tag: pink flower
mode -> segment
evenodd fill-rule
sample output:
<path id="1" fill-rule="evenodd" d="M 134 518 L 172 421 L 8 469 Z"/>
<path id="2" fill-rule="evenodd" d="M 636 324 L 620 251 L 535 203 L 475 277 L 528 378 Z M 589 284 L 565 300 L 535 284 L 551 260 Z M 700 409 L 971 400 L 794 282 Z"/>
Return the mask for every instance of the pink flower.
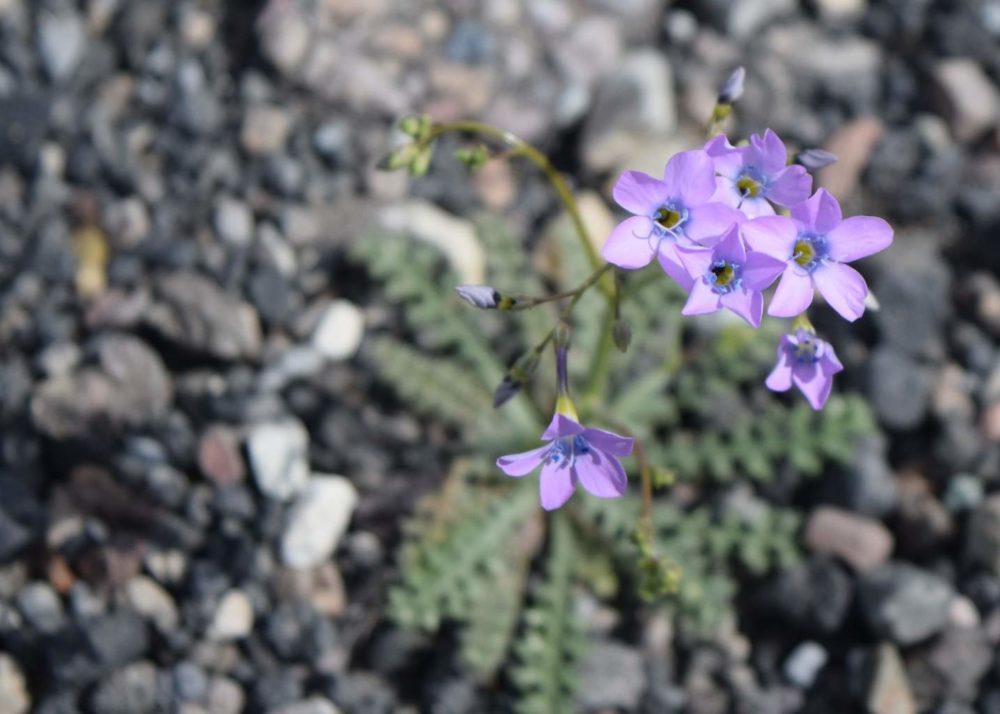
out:
<path id="1" fill-rule="evenodd" d="M 766 380 L 765 385 L 773 391 L 787 391 L 794 384 L 803 394 L 814 410 L 822 409 L 832 390 L 833 375 L 843 370 L 843 366 L 838 359 L 832 346 L 805 329 L 799 329 L 793 334 L 782 336 L 777 352 L 778 362 Z"/>
<path id="2" fill-rule="evenodd" d="M 739 225 L 733 225 L 713 248 L 681 249 L 679 255 L 693 282 L 687 302 L 681 313 L 685 315 L 696 315 L 714 312 L 722 308 L 730 309 L 754 327 L 759 327 L 763 311 L 763 300 L 762 291 L 772 283 L 785 267 L 783 262 L 762 253 L 747 252 L 740 235 Z"/>
<path id="3" fill-rule="evenodd" d="M 677 247 L 710 242 L 743 217 L 734 208 L 710 200 L 715 191 L 715 170 L 712 160 L 704 150 L 691 150 L 674 155 L 666 165 L 662 181 L 639 171 L 626 171 L 619 178 L 613 189 L 613 195 L 617 203 L 634 215 L 621 223 L 613 230 L 601 252 L 606 261 L 623 268 L 634 269 L 646 266 L 656 256 L 665 272 L 686 290 L 690 289 L 691 279 L 678 258 Z"/>
<path id="4" fill-rule="evenodd" d="M 750 248 L 786 262 L 781 280 L 768 309 L 768 314 L 781 317 L 792 317 L 804 312 L 812 301 L 814 288 L 818 289 L 830 306 L 847 320 L 854 321 L 863 314 L 868 289 L 863 277 L 846 263 L 871 255 L 888 247 L 893 240 L 893 230 L 885 220 L 876 217 L 860 216 L 842 219 L 841 209 L 835 198 L 824 189 L 820 189 L 806 201 L 792 208 L 791 217 L 775 216 L 760 217 L 745 223 L 741 228 Z"/>
<path id="5" fill-rule="evenodd" d="M 768 128 L 763 135 L 750 136 L 750 145 L 743 147 L 732 147 L 723 134 L 715 137 L 706 144 L 705 149 L 713 157 L 717 178 L 717 190 L 713 199 L 739 209 L 749 218 L 776 214 L 771 204 L 789 207 L 803 201 L 810 195 L 812 179 L 803 166 L 787 164 L 788 159 L 786 147 L 780 138 Z"/>
<path id="6" fill-rule="evenodd" d="M 496 465 L 509 476 L 522 477 L 542 465 L 539 484 L 541 505 L 546 511 L 560 508 L 571 496 L 578 482 L 592 495 L 602 498 L 616 498 L 624 495 L 627 485 L 627 476 L 619 460 L 632 452 L 633 440 L 604 430 L 584 427 L 568 415 L 557 412 L 541 438 L 551 443 L 530 451 L 499 457 Z"/>

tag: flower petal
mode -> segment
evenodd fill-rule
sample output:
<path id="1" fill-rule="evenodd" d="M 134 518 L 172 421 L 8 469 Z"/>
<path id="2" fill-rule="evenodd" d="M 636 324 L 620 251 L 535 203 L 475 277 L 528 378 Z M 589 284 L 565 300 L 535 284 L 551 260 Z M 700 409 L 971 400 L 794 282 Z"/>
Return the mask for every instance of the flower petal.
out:
<path id="1" fill-rule="evenodd" d="M 664 171 L 664 182 L 669 196 L 679 198 L 689 208 L 708 201 L 716 189 L 715 176 L 715 166 L 710 156 L 704 150 L 691 150 L 678 153 L 669 160 Z"/>
<path id="2" fill-rule="evenodd" d="M 682 314 L 687 316 L 705 314 L 717 311 L 721 307 L 719 297 L 703 279 L 696 279 L 693 285 L 686 303 L 682 310 Z"/>
<path id="3" fill-rule="evenodd" d="M 790 260 L 798 234 L 794 221 L 784 216 L 765 216 L 744 222 L 740 227 L 742 233 L 750 249 L 785 261 Z"/>
<path id="4" fill-rule="evenodd" d="M 845 368 L 837 357 L 832 346 L 828 343 L 824 343 L 825 349 L 818 362 L 819 368 L 825 375 L 830 376 L 839 372 Z"/>
<path id="5" fill-rule="evenodd" d="M 745 220 L 745 216 L 739 211 L 722 203 L 711 202 L 689 208 L 689 216 L 687 221 L 684 225 L 684 231 L 688 238 L 705 245 L 712 244 L 734 224 L 742 224 Z"/>
<path id="6" fill-rule="evenodd" d="M 693 281 L 698 281 L 708 273 L 714 258 L 714 250 L 707 248 L 693 248 L 675 247 L 674 251 L 678 259 Z"/>
<path id="7" fill-rule="evenodd" d="M 563 464 L 558 466 L 548 462 L 542 469 L 539 481 L 539 490 L 541 506 L 546 510 L 553 510 L 562 506 L 572 496 L 575 486 L 575 480 L 572 469 Z"/>
<path id="8" fill-rule="evenodd" d="M 748 324 L 755 328 L 759 327 L 763 312 L 763 295 L 759 292 L 744 288 L 722 295 L 720 301 L 721 305 L 743 318 Z"/>
<path id="9" fill-rule="evenodd" d="M 840 262 L 850 262 L 876 253 L 888 247 L 893 241 L 893 228 L 882 218 L 867 216 L 855 216 L 846 219 L 827 234 L 830 257 Z"/>
<path id="10" fill-rule="evenodd" d="M 622 436 L 612 432 L 596 428 L 587 428 L 582 436 L 593 446 L 613 456 L 620 457 L 624 457 L 631 454 L 634 442 L 633 438 Z"/>
<path id="11" fill-rule="evenodd" d="M 625 492 L 627 487 L 627 476 L 620 462 L 615 458 L 598 450 L 592 450 L 584 455 L 578 455 L 574 465 L 575 474 L 582 486 L 591 494 L 600 498 L 614 498 L 622 496 Z"/>
<path id="12" fill-rule="evenodd" d="M 795 266 L 789 265 L 784 272 L 768 308 L 768 314 L 777 317 L 794 317 L 804 312 L 812 302 L 814 295 L 813 281 L 809 275 L 800 271 Z"/>
<path id="13" fill-rule="evenodd" d="M 548 441 L 567 436 L 572 436 L 583 433 L 585 428 L 575 420 L 564 414 L 556 412 L 553 416 L 548 426 L 541 436 L 542 440 Z"/>
<path id="14" fill-rule="evenodd" d="M 750 251 L 747 256 L 743 269 L 743 284 L 751 290 L 762 291 L 771 285 L 786 268 L 786 262 L 760 252 Z"/>
<path id="15" fill-rule="evenodd" d="M 827 400 L 832 390 L 833 377 L 827 375 L 813 365 L 809 365 L 809 370 L 799 369 L 793 370 L 793 381 L 806 398 L 811 407 L 815 410 L 820 410 Z"/>
<path id="16" fill-rule="evenodd" d="M 820 188 L 807 200 L 792 207 L 791 212 L 792 218 L 811 231 L 821 235 L 825 234 L 834 229 L 842 221 L 842 213 L 838 201 L 826 189 Z"/>
<path id="17" fill-rule="evenodd" d="M 787 391 L 792 385 L 792 368 L 791 359 L 788 353 L 787 346 L 787 337 L 782 337 L 781 341 L 778 348 L 778 361 L 764 382 L 767 388 L 773 391 Z"/>
<path id="18" fill-rule="evenodd" d="M 623 268 L 634 269 L 647 266 L 652 259 L 654 251 L 650 243 L 649 237 L 653 229 L 652 222 L 649 218 L 641 216 L 634 216 L 617 225 L 602 247 L 602 255 L 606 261 Z"/>
<path id="19" fill-rule="evenodd" d="M 827 262 L 818 267 L 812 274 L 814 283 L 828 304 L 843 317 L 849 321 L 856 321 L 863 313 L 865 308 L 864 304 L 868 291 L 864 278 L 850 266 L 834 262 Z"/>
<path id="20" fill-rule="evenodd" d="M 516 477 L 523 476 L 533 471 L 545 459 L 552 447 L 549 443 L 543 446 L 529 451 L 502 456 L 497 459 L 497 465 L 506 475 Z"/>
<path id="21" fill-rule="evenodd" d="M 750 137 L 751 156 L 753 156 L 753 163 L 757 165 L 768 174 L 774 174 L 787 165 L 788 159 L 787 151 L 784 143 L 772 129 L 766 129 L 762 137 L 755 134 Z"/>
<path id="22" fill-rule="evenodd" d="M 679 257 L 678 248 L 674 242 L 662 241 L 658 257 L 659 262 L 664 272 L 676 282 L 686 292 L 690 292 L 692 286 L 695 278 L 690 274 L 681 261 Z"/>
<path id="23" fill-rule="evenodd" d="M 664 182 L 654 177 L 639 171 L 625 171 L 619 177 L 612 190 L 612 194 L 616 202 L 622 207 L 634 214 L 649 217 L 666 202 L 670 195 Z"/>
<path id="24" fill-rule="evenodd" d="M 775 215 L 775 211 L 771 204 L 761 196 L 760 198 L 744 198 L 741 202 L 737 204 L 738 209 L 748 218 L 751 219 L 763 216 L 770 216 Z"/>
<path id="25" fill-rule="evenodd" d="M 719 242 L 714 246 L 713 253 L 713 258 L 717 260 L 720 259 L 735 263 L 742 265 L 746 262 L 747 256 L 746 250 L 738 226 L 733 224 L 725 233 Z"/>
<path id="26" fill-rule="evenodd" d="M 808 199 L 812 188 L 812 177 L 803 166 L 793 165 L 783 169 L 773 178 L 767 189 L 767 198 L 779 205 L 786 207 L 791 207 Z"/>

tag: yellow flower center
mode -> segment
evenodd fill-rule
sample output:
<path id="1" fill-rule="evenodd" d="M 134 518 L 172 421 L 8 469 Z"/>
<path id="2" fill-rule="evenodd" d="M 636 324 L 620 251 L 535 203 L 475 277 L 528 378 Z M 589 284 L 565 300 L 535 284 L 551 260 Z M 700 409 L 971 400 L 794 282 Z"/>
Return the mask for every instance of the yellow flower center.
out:
<path id="1" fill-rule="evenodd" d="M 722 287 L 728 286 L 734 278 L 734 271 L 733 266 L 729 263 L 723 263 L 725 264 L 713 266 L 711 271 L 715 277 L 715 285 Z"/>
<path id="2" fill-rule="evenodd" d="M 805 240 L 798 240 L 794 246 L 793 258 L 796 263 L 802 267 L 807 267 L 812 264 L 816 257 L 816 251 L 812 242 Z"/>
<path id="3" fill-rule="evenodd" d="M 658 209 L 654 219 L 657 224 L 663 228 L 668 230 L 677 226 L 682 217 L 681 213 L 674 209 L 667 207 L 662 207 Z"/>
<path id="4" fill-rule="evenodd" d="M 758 197 L 761 191 L 761 185 L 751 177 L 747 176 L 743 176 L 736 183 L 737 188 L 742 196 L 752 198 Z"/>

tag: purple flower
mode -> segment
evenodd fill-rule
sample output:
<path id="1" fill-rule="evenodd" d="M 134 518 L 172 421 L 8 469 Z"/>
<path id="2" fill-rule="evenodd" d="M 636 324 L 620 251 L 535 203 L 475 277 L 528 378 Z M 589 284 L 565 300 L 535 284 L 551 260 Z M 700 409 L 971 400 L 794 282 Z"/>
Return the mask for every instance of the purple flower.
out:
<path id="1" fill-rule="evenodd" d="M 713 157 L 717 178 L 717 191 L 712 199 L 737 208 L 750 218 L 776 213 L 770 203 L 788 207 L 803 201 L 810 195 L 812 179 L 803 166 L 787 165 L 788 156 L 784 143 L 772 130 L 767 129 L 763 136 L 756 134 L 750 137 L 750 145 L 743 147 L 732 147 L 724 136 L 712 138 L 704 148 Z"/>
<path id="2" fill-rule="evenodd" d="M 784 261 L 786 265 L 780 282 L 768 309 L 768 314 L 781 317 L 792 317 L 804 312 L 812 301 L 815 287 L 819 290 L 829 305 L 847 320 L 854 321 L 863 314 L 868 289 L 863 277 L 846 263 L 871 255 L 888 247 L 892 242 L 893 230 L 884 219 L 867 216 L 856 216 L 843 220 L 840 207 L 835 198 L 824 189 L 819 189 L 809 200 L 792 208 L 791 218 L 780 216 L 761 217 L 747 222 L 741 228 L 750 248 Z"/>
<path id="3" fill-rule="evenodd" d="M 739 225 L 733 225 L 713 248 L 683 249 L 678 252 L 693 281 L 689 297 L 682 311 L 683 315 L 696 315 L 714 312 L 722 308 L 728 308 L 744 319 L 753 327 L 759 327 L 763 311 L 763 300 L 762 291 L 772 283 L 785 267 L 783 262 L 762 253 L 747 252 L 740 235 Z"/>
<path id="4" fill-rule="evenodd" d="M 542 465 L 540 480 L 540 502 L 545 510 L 558 509 L 569 499 L 579 482 L 592 495 L 602 498 L 615 498 L 624 495 L 628 478 L 619 460 L 632 452 L 633 439 L 595 428 L 585 428 L 570 416 L 557 411 L 541 438 L 551 443 L 531 451 L 499 457 L 496 465 L 509 476 L 522 477 Z"/>
<path id="5" fill-rule="evenodd" d="M 773 391 L 787 391 L 794 384 L 803 394 L 813 409 L 818 410 L 823 407 L 832 389 L 833 375 L 844 369 L 830 344 L 816 337 L 813 333 L 800 328 L 793 334 L 789 334 L 782 337 L 777 350 L 778 362 L 766 380 L 765 385 Z"/>
<path id="6" fill-rule="evenodd" d="M 602 254 L 606 261 L 623 268 L 632 269 L 644 267 L 656 256 L 665 272 L 686 290 L 690 289 L 691 279 L 677 256 L 677 245 L 697 245 L 717 237 L 742 216 L 732 208 L 722 204 L 708 202 L 715 191 L 714 162 L 704 150 L 691 150 L 674 155 L 667 163 L 662 181 L 639 171 L 625 171 L 614 186 L 613 195 L 617 203 L 634 215 L 621 223 L 614 229 L 603 247 Z"/>

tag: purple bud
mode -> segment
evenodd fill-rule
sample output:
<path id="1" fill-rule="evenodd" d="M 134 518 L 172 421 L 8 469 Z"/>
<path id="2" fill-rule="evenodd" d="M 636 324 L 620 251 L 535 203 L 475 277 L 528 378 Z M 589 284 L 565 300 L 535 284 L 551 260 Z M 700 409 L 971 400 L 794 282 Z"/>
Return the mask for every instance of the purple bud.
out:
<path id="1" fill-rule="evenodd" d="M 463 285 L 455 288 L 456 293 L 467 302 L 475 307 L 483 309 L 495 309 L 500 301 L 502 296 L 492 287 L 485 285 Z"/>
<path id="2" fill-rule="evenodd" d="M 746 74 L 745 68 L 741 66 L 735 69 L 729 76 L 723 85 L 719 92 L 717 102 L 720 104 L 730 105 L 740 98 L 744 90 L 744 82 Z"/>
<path id="3" fill-rule="evenodd" d="M 808 149 L 799 153 L 797 157 L 797 162 L 808 170 L 813 171 L 820 169 L 835 163 L 838 159 L 836 155 L 828 151 L 820 149 Z"/>

